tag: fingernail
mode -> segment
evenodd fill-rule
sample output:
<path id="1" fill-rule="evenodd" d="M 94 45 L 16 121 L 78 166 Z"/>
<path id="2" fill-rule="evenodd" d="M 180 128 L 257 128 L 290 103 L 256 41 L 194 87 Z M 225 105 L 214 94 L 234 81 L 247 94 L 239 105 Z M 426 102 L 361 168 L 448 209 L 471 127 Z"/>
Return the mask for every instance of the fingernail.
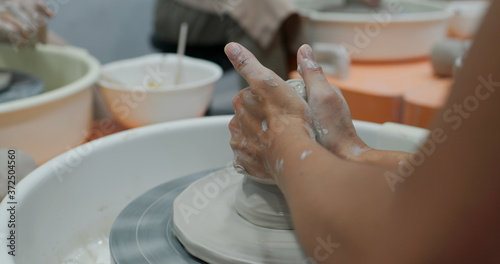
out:
<path id="1" fill-rule="evenodd" d="M 302 76 L 302 69 L 300 64 L 297 65 L 297 70 L 300 75 Z"/>
<path id="2" fill-rule="evenodd" d="M 238 44 L 234 43 L 228 43 L 225 48 L 225 52 L 228 57 L 231 61 L 235 61 L 238 57 L 242 51 Z"/>
<path id="3" fill-rule="evenodd" d="M 315 60 L 312 50 L 310 46 L 306 44 L 303 44 L 300 49 L 300 53 L 302 56 L 304 60 L 306 68 L 313 69 L 319 68 L 319 66 Z"/>
<path id="4" fill-rule="evenodd" d="M 307 59 L 314 60 L 313 54 L 312 52 L 312 48 L 307 44 L 305 44 L 300 47 L 300 51 L 302 56 Z"/>

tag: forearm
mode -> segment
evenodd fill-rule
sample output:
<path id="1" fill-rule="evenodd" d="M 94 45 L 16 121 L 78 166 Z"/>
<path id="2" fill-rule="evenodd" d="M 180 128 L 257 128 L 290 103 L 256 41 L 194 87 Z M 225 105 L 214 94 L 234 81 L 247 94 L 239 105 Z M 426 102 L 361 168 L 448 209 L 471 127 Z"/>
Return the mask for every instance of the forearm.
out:
<path id="1" fill-rule="evenodd" d="M 351 155 L 349 160 L 354 162 L 377 167 L 392 171 L 393 172 L 397 172 L 398 168 L 403 164 L 407 163 L 412 153 L 405 152 L 401 151 L 395 151 L 381 150 L 368 147 L 367 149 L 357 155 Z"/>
<path id="2" fill-rule="evenodd" d="M 383 171 L 374 167 L 355 163 L 338 158 L 308 137 L 302 137 L 290 133 L 279 138 L 273 156 L 279 164 L 283 159 L 282 168 L 277 175 L 276 179 L 286 198 L 291 211 L 295 230 L 307 254 L 317 262 L 332 263 L 344 263 L 348 258 L 351 263 L 362 262 L 364 258 L 370 256 L 369 250 L 376 241 L 371 240 L 379 237 L 377 233 L 388 215 L 391 200 L 391 195 L 383 176 Z M 320 241 L 338 243 L 340 247 L 335 248 L 333 252 L 322 251 Z M 351 253 L 362 251 L 363 255 Z"/>
<path id="3" fill-rule="evenodd" d="M 360 164 L 368 165 L 395 172 L 405 163 L 407 163 L 412 154 L 412 153 L 400 151 L 380 150 L 368 146 L 357 134 L 351 135 L 353 136 L 340 138 L 335 140 L 335 144 L 330 144 L 325 147 L 332 153 L 342 159 Z"/>

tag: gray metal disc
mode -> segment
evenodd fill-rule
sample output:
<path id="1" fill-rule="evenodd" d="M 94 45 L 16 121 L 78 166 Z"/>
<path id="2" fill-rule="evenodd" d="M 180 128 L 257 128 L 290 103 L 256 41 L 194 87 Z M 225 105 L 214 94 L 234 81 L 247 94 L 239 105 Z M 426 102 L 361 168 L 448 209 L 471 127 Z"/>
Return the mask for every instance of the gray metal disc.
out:
<path id="1" fill-rule="evenodd" d="M 0 93 L 0 103 L 21 99 L 40 94 L 44 91 L 45 86 L 42 80 L 35 76 L 29 73 L 14 70 L 10 71 L 11 77 L 9 84 L 5 86 L 3 90 Z"/>
<path id="2" fill-rule="evenodd" d="M 112 263 L 117 264 L 125 264 L 148 263 L 152 264 L 169 263 L 206 263 L 187 253 L 182 245 L 173 234 L 172 223 L 173 203 L 176 197 L 191 183 L 217 170 L 209 170 L 185 176 L 162 184 L 146 192 L 131 202 L 117 217 L 112 226 L 109 238 L 109 243 Z"/>

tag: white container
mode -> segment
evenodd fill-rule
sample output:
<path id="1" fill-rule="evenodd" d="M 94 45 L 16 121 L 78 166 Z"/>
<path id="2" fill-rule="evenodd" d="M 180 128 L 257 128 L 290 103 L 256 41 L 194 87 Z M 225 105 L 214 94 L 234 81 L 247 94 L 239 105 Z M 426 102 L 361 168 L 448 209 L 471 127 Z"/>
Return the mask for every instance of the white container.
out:
<path id="1" fill-rule="evenodd" d="M 179 84 L 175 85 L 173 83 L 177 58 L 175 54 L 154 54 L 136 58 L 113 62 L 103 66 L 102 75 L 98 83 L 105 103 L 115 119 L 126 127 L 131 128 L 156 123 L 194 117 L 200 117 L 204 115 L 211 101 L 215 83 L 222 75 L 222 69 L 217 64 L 207 61 L 184 56 L 182 72 Z M 162 82 L 166 82 L 166 86 L 157 85 Z"/>
<path id="2" fill-rule="evenodd" d="M 193 173 L 222 167 L 231 164 L 233 154 L 229 144 L 230 134 L 227 127 L 232 116 L 213 117 L 183 120 L 147 126 L 119 133 L 90 142 L 55 158 L 39 167 L 25 178 L 17 187 L 18 191 L 16 214 L 17 228 L 16 239 L 17 257 L 8 256 L 7 238 L 10 231 L 7 226 L 10 215 L 7 210 L 7 199 L 0 204 L 0 263 L 5 264 L 59 263 L 77 248 L 85 248 L 92 238 L 101 238 L 108 235 L 113 221 L 124 207 L 141 194 L 155 186 L 170 180 Z M 414 151 L 416 140 L 420 142 L 427 134 L 419 129 L 414 134 L 412 129 L 405 126 L 400 133 L 394 133 L 394 139 L 401 138 L 397 150 Z M 385 148 L 377 143 L 382 126 L 378 124 L 356 121 L 355 126 L 361 137 L 371 146 Z M 408 131 L 412 136 L 408 137 Z"/>
<path id="3" fill-rule="evenodd" d="M 379 9 L 371 9 L 362 5 L 352 5 L 344 7 L 328 9 L 328 1 L 317 1 L 299 0 L 297 3 L 302 21 L 301 33 L 306 40 L 311 43 L 319 42 L 341 44 L 347 48 L 352 60 L 357 61 L 389 61 L 410 59 L 428 56 L 436 40 L 446 36 L 447 22 L 451 15 L 445 4 L 419 1 L 400 0 L 389 0 L 383 1 Z"/>
<path id="4" fill-rule="evenodd" d="M 0 44 L 0 67 L 15 69 L 28 72 L 40 78 L 44 82 L 46 92 L 39 95 L 0 104 L 0 148 L 18 148 L 30 154 L 38 164 L 42 163 L 67 150 L 83 142 L 86 138 L 91 127 L 92 113 L 91 87 L 98 78 L 100 66 L 99 62 L 84 50 L 68 46 L 64 47 L 45 45 L 39 45 L 34 49 L 24 49 L 17 52 L 8 44 Z"/>
<path id="5" fill-rule="evenodd" d="M 486 12 L 490 4 L 488 1 L 453 1 L 449 3 L 449 7 L 451 11 L 455 15 L 450 19 L 449 30 L 452 36 L 461 38 L 466 39 L 472 38 L 479 27 Z"/>

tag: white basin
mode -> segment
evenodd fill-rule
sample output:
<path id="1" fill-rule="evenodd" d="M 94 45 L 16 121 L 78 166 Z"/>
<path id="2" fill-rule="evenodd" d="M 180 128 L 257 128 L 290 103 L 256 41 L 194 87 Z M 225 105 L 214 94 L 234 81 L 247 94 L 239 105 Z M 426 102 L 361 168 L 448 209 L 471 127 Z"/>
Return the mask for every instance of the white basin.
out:
<path id="1" fill-rule="evenodd" d="M 340 44 L 346 47 L 353 61 L 389 61 L 413 59 L 428 56 L 435 41 L 446 36 L 447 21 L 452 15 L 445 4 L 421 1 L 401 0 L 382 0 L 380 9 L 374 10 L 362 5 L 355 5 L 333 8 L 331 3 L 326 0 L 320 1 L 296 0 L 302 20 L 302 37 L 311 43 L 327 43 Z"/>
<path id="2" fill-rule="evenodd" d="M 0 263 L 5 264 L 60 263 L 63 258 L 76 248 L 84 246 L 89 238 L 108 235 L 113 221 L 121 210 L 130 202 L 144 192 L 159 184 L 182 176 L 201 171 L 223 167 L 232 161 L 233 154 L 229 146 L 230 133 L 227 127 L 232 116 L 220 116 L 183 120 L 147 126 L 122 132 L 82 145 L 47 162 L 28 175 L 17 187 L 16 225 L 16 257 L 8 256 L 7 238 L 10 231 L 6 224 L 10 216 L 7 212 L 7 198 L 0 205 Z M 424 130 L 403 126 L 404 129 L 392 128 L 401 131 L 392 135 L 401 143 L 389 148 L 410 151 L 428 134 Z M 380 135 L 378 131 L 383 131 L 383 125 L 357 121 L 355 125 L 361 137 L 373 147 L 378 147 Z"/>
<path id="3" fill-rule="evenodd" d="M 98 83 L 107 107 L 115 119 L 125 127 L 130 128 L 169 121 L 204 116 L 212 98 L 215 83 L 222 75 L 221 67 L 212 62 L 185 56 L 182 61 L 182 69 L 178 83 L 174 84 L 178 59 L 175 54 L 152 54 L 144 56 L 113 62 L 103 66 L 102 75 Z"/>
<path id="4" fill-rule="evenodd" d="M 34 49 L 24 49 L 17 52 L 8 44 L 0 44 L 0 67 L 19 70 L 28 72 L 40 78 L 44 82 L 46 92 L 32 97 L 6 102 L 0 104 L 0 148 L 18 148 L 33 156 L 36 162 L 40 164 L 81 143 L 85 140 L 90 129 L 92 118 L 92 105 L 91 88 L 98 77 L 100 65 L 98 61 L 82 49 L 67 46 L 65 47 L 45 45 L 39 45 Z"/>

